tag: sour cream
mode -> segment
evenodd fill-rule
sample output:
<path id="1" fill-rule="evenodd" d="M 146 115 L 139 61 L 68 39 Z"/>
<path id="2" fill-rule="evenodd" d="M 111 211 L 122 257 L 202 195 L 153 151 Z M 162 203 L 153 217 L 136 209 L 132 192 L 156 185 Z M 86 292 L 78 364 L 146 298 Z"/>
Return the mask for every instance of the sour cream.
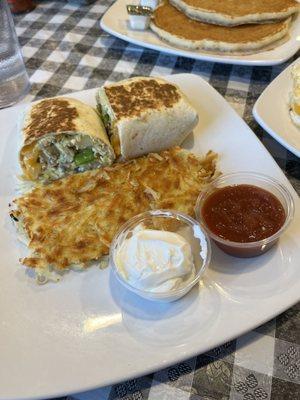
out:
<path id="1" fill-rule="evenodd" d="M 138 289 L 153 292 L 167 292 L 178 288 L 190 281 L 195 277 L 195 270 L 191 247 L 184 237 L 174 232 L 146 229 L 143 229 L 133 233 L 133 235 L 122 243 L 115 256 L 115 264 L 121 276 L 132 286 Z"/>

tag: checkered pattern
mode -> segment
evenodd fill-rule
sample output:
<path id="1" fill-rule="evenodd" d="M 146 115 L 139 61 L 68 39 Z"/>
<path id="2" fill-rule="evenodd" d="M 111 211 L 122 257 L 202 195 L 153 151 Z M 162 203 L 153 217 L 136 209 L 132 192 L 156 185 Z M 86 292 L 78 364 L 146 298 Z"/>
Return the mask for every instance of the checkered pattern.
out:
<path id="1" fill-rule="evenodd" d="M 17 32 L 32 85 L 29 100 L 101 86 L 104 82 L 114 81 L 138 75 L 163 75 L 175 73 L 193 73 L 199 75 L 210 83 L 232 106 L 245 120 L 261 140 L 286 174 L 296 190 L 300 193 L 300 160 L 275 141 L 257 125 L 252 116 L 252 108 L 257 98 L 264 89 L 289 63 L 274 67 L 248 67 L 217 64 L 168 55 L 129 44 L 106 34 L 99 28 L 99 20 L 112 1 L 104 0 L 85 6 L 73 5 L 62 0 L 54 2 L 39 1 L 36 9 L 31 13 L 15 17 Z M 116 385 L 64 398 L 70 400 L 113 400 L 117 399 L 136 400 L 165 400 L 169 399 L 196 400 L 300 400 L 300 306 L 296 305 L 272 321 L 241 337 L 209 352 L 150 375 Z"/>

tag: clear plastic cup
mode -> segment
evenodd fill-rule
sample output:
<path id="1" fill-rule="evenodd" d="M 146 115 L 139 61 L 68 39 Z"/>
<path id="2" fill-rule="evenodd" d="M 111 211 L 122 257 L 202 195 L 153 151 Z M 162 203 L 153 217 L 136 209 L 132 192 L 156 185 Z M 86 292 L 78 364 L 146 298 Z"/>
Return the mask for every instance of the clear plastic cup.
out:
<path id="1" fill-rule="evenodd" d="M 153 210 L 137 215 L 124 224 L 115 237 L 110 247 L 109 263 L 112 272 L 118 281 L 127 289 L 146 299 L 157 301 L 170 302 L 179 299 L 190 291 L 194 285 L 198 283 L 204 272 L 209 264 L 211 256 L 211 250 L 210 239 L 202 229 L 197 221 L 185 214 L 171 210 Z M 141 290 L 129 284 L 119 272 L 115 257 L 120 247 L 125 240 L 132 236 L 133 232 L 140 228 L 145 229 L 165 230 L 177 233 L 184 237 L 191 245 L 194 264 L 196 273 L 192 280 L 189 280 L 181 286 L 175 289 L 165 292 L 153 292 L 149 290 Z"/>
<path id="2" fill-rule="evenodd" d="M 0 3 L 0 109 L 11 105 L 22 99 L 28 92 L 30 88 L 29 79 L 25 67 L 18 41 L 10 10 L 6 0 L 1 0 Z"/>
<path id="3" fill-rule="evenodd" d="M 291 194 L 286 187 L 276 180 L 263 174 L 260 174 L 252 172 L 241 172 L 223 175 L 222 175 L 210 183 L 206 190 L 200 193 L 197 200 L 195 208 L 196 219 L 197 219 L 202 227 L 216 244 L 220 248 L 225 252 L 230 255 L 244 258 L 257 256 L 264 253 L 272 247 L 286 230 L 293 218 L 294 214 L 294 201 Z M 286 217 L 285 221 L 281 228 L 274 234 L 264 239 L 257 241 L 244 243 L 227 240 L 220 237 L 210 230 L 201 214 L 203 205 L 210 194 L 211 194 L 216 190 L 228 186 L 241 185 L 239 184 L 244 184 L 256 186 L 272 193 L 280 202 L 284 209 Z"/>

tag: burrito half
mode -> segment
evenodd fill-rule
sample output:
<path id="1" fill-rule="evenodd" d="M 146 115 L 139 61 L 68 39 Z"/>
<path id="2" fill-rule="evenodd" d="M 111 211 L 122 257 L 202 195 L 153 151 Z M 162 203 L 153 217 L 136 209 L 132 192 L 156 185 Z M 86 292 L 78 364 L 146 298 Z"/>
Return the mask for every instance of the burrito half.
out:
<path id="1" fill-rule="evenodd" d="M 152 152 L 156 152 L 180 145 L 196 125 L 198 121 L 197 113 L 185 96 L 177 86 L 162 79 L 150 77 L 137 77 L 100 87 L 96 97 L 98 108 L 116 154 L 121 155 L 126 159 L 134 158 Z"/>
<path id="2" fill-rule="evenodd" d="M 95 109 L 77 100 L 64 97 L 46 99 L 33 104 L 25 116 L 22 130 L 23 138 L 23 144 L 19 156 L 24 178 L 29 180 L 47 182 L 61 178 L 68 175 L 109 165 L 113 163 L 115 157 L 103 124 Z"/>

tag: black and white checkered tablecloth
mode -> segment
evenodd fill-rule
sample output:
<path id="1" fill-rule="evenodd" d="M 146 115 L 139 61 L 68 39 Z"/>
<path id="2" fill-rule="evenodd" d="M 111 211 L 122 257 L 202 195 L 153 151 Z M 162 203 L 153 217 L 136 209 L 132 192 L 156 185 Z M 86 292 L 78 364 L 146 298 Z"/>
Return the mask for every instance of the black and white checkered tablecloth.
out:
<path id="1" fill-rule="evenodd" d="M 217 64 L 173 56 L 132 45 L 111 36 L 102 31 L 99 26 L 99 19 L 112 2 L 108 0 L 98 1 L 88 6 L 76 6 L 62 0 L 53 2 L 39 1 L 36 9 L 32 12 L 15 18 L 17 32 L 32 85 L 29 100 L 97 87 L 108 81 L 114 81 L 138 75 L 163 75 L 183 72 L 197 74 L 209 82 L 232 106 L 244 119 L 254 131 L 273 156 L 295 188 L 300 194 L 300 160 L 275 141 L 257 125 L 252 116 L 252 108 L 257 98 L 264 89 L 290 62 L 274 67 L 254 67 Z M 169 368 L 144 377 L 108 387 L 67 397 L 67 399 L 86 400 L 124 399 L 129 400 L 165 400 L 169 399 L 196 400 L 300 400 L 300 303 L 265 325 L 225 345 Z"/>

